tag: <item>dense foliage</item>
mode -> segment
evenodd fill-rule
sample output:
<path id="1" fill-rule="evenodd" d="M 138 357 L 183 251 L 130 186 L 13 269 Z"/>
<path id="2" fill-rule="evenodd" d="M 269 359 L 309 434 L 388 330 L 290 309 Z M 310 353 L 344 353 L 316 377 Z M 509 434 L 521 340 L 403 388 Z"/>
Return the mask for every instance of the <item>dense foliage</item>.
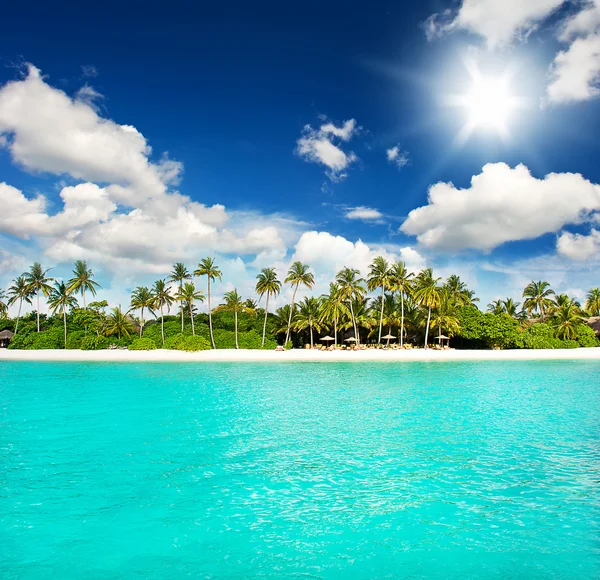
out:
<path id="1" fill-rule="evenodd" d="M 442 281 L 429 267 L 416 274 L 408 270 L 403 262 L 391 263 L 379 255 L 372 262 L 364 279 L 358 269 L 345 267 L 338 272 L 326 295 L 297 298 L 298 291 L 312 290 L 316 278 L 307 263 L 293 262 L 282 283 L 275 268 L 264 268 L 257 277 L 255 291 L 265 307 L 261 309 L 253 298 L 244 299 L 236 289 L 225 292 L 220 303 L 212 307 L 211 296 L 215 284 L 221 281 L 223 275 L 212 257 L 201 260 L 196 269 L 190 270 L 182 263 L 175 264 L 169 278 L 157 280 L 152 287 L 137 287 L 132 291 L 129 309 L 110 308 L 107 301 L 91 301 L 101 288 L 85 261 L 75 262 L 72 280 L 55 281 L 38 262 L 15 280 L 7 291 L 0 289 L 0 331 L 6 329 L 15 332 L 9 349 L 103 349 L 112 346 L 143 350 L 161 348 L 194 351 L 215 348 L 274 349 L 278 342 L 287 348 L 318 344 L 322 338 L 334 343 L 409 343 L 427 346 L 448 341 L 456 348 L 497 349 L 550 349 L 600 346 L 598 339 L 587 323 L 589 318 L 600 315 L 600 288 L 590 289 L 584 306 L 567 294 L 556 294 L 546 281 L 533 281 L 524 288 L 521 303 L 510 298 L 494 300 L 483 313 L 476 305 L 479 300 L 458 276 L 452 275 Z M 288 285 L 292 301 L 272 312 L 269 308 L 269 300 L 279 295 L 284 285 Z M 199 313 L 195 305 L 206 300 L 208 313 Z M 206 293 L 195 285 L 194 276 L 206 282 Z M 51 315 L 40 314 L 39 306 L 45 300 Z M 33 305 L 34 312 L 22 315 L 23 304 Z M 8 319 L 8 307 L 14 305 L 16 318 Z"/>

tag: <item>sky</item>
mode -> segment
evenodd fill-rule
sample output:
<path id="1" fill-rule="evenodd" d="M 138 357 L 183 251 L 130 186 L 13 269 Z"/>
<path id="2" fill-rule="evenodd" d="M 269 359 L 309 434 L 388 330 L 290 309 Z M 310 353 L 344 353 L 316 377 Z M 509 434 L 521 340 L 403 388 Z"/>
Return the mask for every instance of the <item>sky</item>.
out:
<path id="1" fill-rule="evenodd" d="M 518 297 L 529 280 L 548 280 L 555 289 L 582 299 L 600 280 L 600 1 L 527 0 L 448 0 L 304 3 L 288 7 L 279 3 L 202 3 L 108 2 L 93 6 L 78 2 L 10 4 L 3 8 L 3 32 L 0 41 L 0 287 L 4 287 L 37 260 L 57 279 L 69 279 L 74 259 L 87 259 L 111 305 L 128 305 L 131 289 L 167 276 L 174 262 L 182 261 L 192 269 L 205 256 L 214 256 L 223 271 L 223 282 L 215 287 L 216 298 L 236 286 L 245 298 L 253 295 L 256 275 L 262 267 L 275 266 L 282 280 L 291 261 L 300 260 L 313 268 L 317 282 L 314 292 L 322 293 L 341 266 L 357 267 L 364 275 L 376 255 L 403 260 L 412 271 L 431 266 L 438 277 L 458 273 L 486 304 L 495 298 Z M 292 297 L 288 287 L 275 303 L 280 306 Z"/>

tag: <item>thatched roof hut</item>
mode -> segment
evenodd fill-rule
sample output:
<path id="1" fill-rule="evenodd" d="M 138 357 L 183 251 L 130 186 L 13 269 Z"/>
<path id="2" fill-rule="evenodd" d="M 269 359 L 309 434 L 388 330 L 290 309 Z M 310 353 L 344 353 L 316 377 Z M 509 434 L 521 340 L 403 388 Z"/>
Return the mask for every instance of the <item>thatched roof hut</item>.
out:
<path id="1" fill-rule="evenodd" d="M 4 331 L 0 331 L 0 348 L 6 348 L 10 342 L 14 335 L 14 333 L 9 330 L 2 330 Z"/>
<path id="2" fill-rule="evenodd" d="M 593 329 L 596 334 L 596 335 L 600 336 L 600 317 L 593 317 L 588 319 L 588 325 Z"/>

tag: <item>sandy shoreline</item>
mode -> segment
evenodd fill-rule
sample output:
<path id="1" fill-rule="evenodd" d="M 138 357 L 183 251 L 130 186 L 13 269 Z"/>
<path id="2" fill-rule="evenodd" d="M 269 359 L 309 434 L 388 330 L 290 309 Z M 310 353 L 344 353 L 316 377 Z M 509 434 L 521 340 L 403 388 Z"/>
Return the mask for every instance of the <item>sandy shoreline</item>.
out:
<path id="1" fill-rule="evenodd" d="M 418 349 L 414 350 L 319 351 L 313 350 L 292 350 L 284 352 L 249 350 L 221 350 L 192 353 L 172 350 L 137 351 L 119 350 L 85 351 L 73 350 L 47 350 L 27 351 L 0 349 L 0 361 L 92 361 L 115 362 L 298 362 L 415 362 L 423 361 L 434 362 L 458 361 L 527 360 L 600 360 L 600 348 L 561 350 L 514 350 L 496 351 L 456 350 L 442 351 Z"/>

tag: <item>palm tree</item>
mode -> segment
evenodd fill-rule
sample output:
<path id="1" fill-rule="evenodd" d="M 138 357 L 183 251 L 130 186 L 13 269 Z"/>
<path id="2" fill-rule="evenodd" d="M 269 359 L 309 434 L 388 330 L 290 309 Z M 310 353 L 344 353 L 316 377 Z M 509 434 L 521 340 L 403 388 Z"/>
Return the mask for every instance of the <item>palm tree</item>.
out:
<path id="1" fill-rule="evenodd" d="M 142 337 L 144 326 L 144 309 L 147 309 L 151 312 L 153 312 L 154 296 L 150 290 L 146 287 L 137 287 L 132 293 L 130 305 L 131 309 L 141 310 L 141 316 L 139 332 L 140 337 Z"/>
<path id="2" fill-rule="evenodd" d="M 330 283 L 330 289 L 329 294 L 321 297 L 321 322 L 333 323 L 334 332 L 334 345 L 338 344 L 337 336 L 338 332 L 338 323 L 341 317 L 348 314 L 349 310 L 344 301 L 343 297 L 340 292 L 338 285 L 334 283 Z"/>
<path id="3" fill-rule="evenodd" d="M 294 327 L 297 332 L 308 328 L 310 332 L 310 339 L 311 349 L 314 345 L 313 334 L 313 329 L 320 333 L 322 327 L 319 316 L 320 314 L 320 300 L 314 297 L 305 297 L 304 300 L 299 303 L 299 308 L 294 317 Z"/>
<path id="4" fill-rule="evenodd" d="M 24 276 L 23 275 L 16 278 L 8 291 L 9 298 L 8 303 L 9 306 L 19 300 L 19 304 L 17 318 L 15 329 L 15 335 L 17 334 L 21 312 L 22 304 L 24 301 L 31 304 L 31 291 Z"/>
<path id="5" fill-rule="evenodd" d="M 440 298 L 440 302 L 434 313 L 431 323 L 434 327 L 438 325 L 440 337 L 442 334 L 442 330 L 446 330 L 448 337 L 452 337 L 460 331 L 460 324 L 456 313 L 457 309 L 456 298 L 448 287 L 444 286 L 439 290 Z"/>
<path id="6" fill-rule="evenodd" d="M 593 288 L 588 292 L 585 307 L 588 313 L 591 317 L 595 317 L 600 316 L 600 288 Z"/>
<path id="7" fill-rule="evenodd" d="M 558 338 L 565 339 L 575 339 L 577 335 L 577 328 L 583 321 L 583 315 L 578 305 L 574 302 L 570 301 L 571 302 L 565 302 L 556 309 L 552 315 L 553 321 L 556 326 L 556 334 Z"/>
<path id="8" fill-rule="evenodd" d="M 551 296 L 555 295 L 554 291 L 550 288 L 550 284 L 545 281 L 531 281 L 526 287 L 523 292 L 523 298 L 525 298 L 523 306 L 530 316 L 534 311 L 543 320 L 548 309 L 552 307 L 552 303 Z"/>
<path id="9" fill-rule="evenodd" d="M 69 286 L 68 286 L 63 282 L 56 282 L 49 295 L 48 304 L 53 314 L 56 315 L 59 310 L 63 318 L 64 334 L 64 347 L 66 350 L 67 334 L 66 314 L 67 308 L 73 308 L 77 306 L 77 300 L 72 294 Z"/>
<path id="10" fill-rule="evenodd" d="M 497 299 L 488 304 L 487 309 L 488 312 L 497 315 L 501 314 L 505 312 L 505 306 L 503 300 L 499 299 Z"/>
<path id="11" fill-rule="evenodd" d="M 285 343 L 289 342 L 292 318 L 294 311 L 295 300 L 297 291 L 301 284 L 310 289 L 314 286 L 314 275 L 309 270 L 309 266 L 301 263 L 300 261 L 297 261 L 292 264 L 284 281 L 287 284 L 291 284 L 294 288 L 290 311 L 289 314 L 288 327 L 286 333 Z"/>
<path id="12" fill-rule="evenodd" d="M 8 304 L 4 301 L 7 297 L 5 292 L 1 287 L 0 289 L 0 317 L 4 317 L 7 314 L 8 310 Z"/>
<path id="13" fill-rule="evenodd" d="M 474 296 L 474 292 L 470 291 L 458 275 L 453 274 L 449 276 L 444 285 L 444 286 L 449 292 L 449 299 L 453 302 L 455 306 L 468 306 L 473 305 L 474 302 L 478 302 L 480 300 Z"/>
<path id="14" fill-rule="evenodd" d="M 211 281 L 220 280 L 222 279 L 222 272 L 217 267 L 213 258 L 207 257 L 200 261 L 196 270 L 194 270 L 193 275 L 198 277 L 206 275 L 207 277 L 207 298 L 208 304 L 209 326 L 210 336 L 213 350 L 216 348 L 213 333 L 211 302 Z"/>
<path id="15" fill-rule="evenodd" d="M 164 331 L 164 310 L 165 306 L 169 311 L 171 305 L 175 300 L 171 293 L 170 289 L 165 280 L 160 279 L 155 282 L 152 292 L 154 298 L 152 308 L 160 310 L 161 318 L 161 328 L 162 344 L 164 345 L 165 340 Z"/>
<path id="16" fill-rule="evenodd" d="M 408 271 L 404 262 L 398 261 L 393 264 L 391 272 L 391 288 L 392 292 L 399 292 L 401 301 L 401 321 L 400 346 L 403 347 L 404 333 L 404 317 L 405 319 L 404 304 L 405 296 L 410 296 L 413 290 L 413 274 Z"/>
<path id="17" fill-rule="evenodd" d="M 183 285 L 180 292 L 174 297 L 182 303 L 182 313 L 184 304 L 188 306 L 191 319 L 192 333 L 195 337 L 194 317 L 193 312 L 193 306 L 195 301 L 203 302 L 205 297 L 204 293 L 201 291 L 196 289 L 193 282 L 188 282 Z"/>
<path id="18" fill-rule="evenodd" d="M 338 285 L 341 299 L 348 302 L 350 309 L 352 326 L 354 331 L 354 335 L 359 345 L 360 339 L 357 327 L 353 303 L 354 299 L 363 298 L 366 294 L 366 290 L 363 284 L 364 280 L 360 276 L 359 270 L 346 267 L 341 270 L 336 276 L 335 282 Z"/>
<path id="19" fill-rule="evenodd" d="M 432 308 L 436 308 L 440 305 L 441 299 L 439 290 L 437 284 L 440 278 L 434 278 L 432 268 L 427 268 L 420 272 L 415 281 L 415 288 L 414 297 L 421 306 L 427 308 L 428 312 L 425 337 L 425 348 L 428 348 L 428 339 Z"/>
<path id="20" fill-rule="evenodd" d="M 508 298 L 502 302 L 503 308 L 503 312 L 516 319 L 520 319 L 522 317 L 522 313 L 519 310 L 520 302 L 515 302 L 512 298 Z"/>
<path id="21" fill-rule="evenodd" d="M 124 313 L 120 306 L 117 308 L 113 308 L 110 315 L 107 318 L 106 335 L 109 336 L 117 334 L 119 341 L 122 335 L 125 335 L 128 339 L 135 330 L 133 322 L 126 312 Z"/>
<path id="22" fill-rule="evenodd" d="M 236 289 L 225 293 L 224 298 L 225 302 L 217 308 L 220 310 L 234 312 L 235 347 L 239 350 L 238 335 L 238 313 L 250 310 L 244 304 L 240 295 Z"/>
<path id="23" fill-rule="evenodd" d="M 178 291 L 177 296 L 181 296 L 182 292 L 183 282 L 191 278 L 189 271 L 183 263 L 176 263 L 173 267 L 169 280 L 178 283 Z M 183 303 L 181 298 L 177 298 L 181 303 L 181 327 L 182 333 L 184 330 L 184 308 Z"/>
<path id="24" fill-rule="evenodd" d="M 369 268 L 369 273 L 367 281 L 367 287 L 370 292 L 373 292 L 380 287 L 382 292 L 381 299 L 381 307 L 379 319 L 379 328 L 378 343 L 381 344 L 385 298 L 385 290 L 390 288 L 391 282 L 391 272 L 389 264 L 382 256 L 379 256 L 374 259 Z"/>
<path id="25" fill-rule="evenodd" d="M 282 284 L 278 278 L 275 268 L 263 268 L 257 276 L 256 291 L 261 299 L 265 294 L 266 296 L 265 313 L 263 325 L 262 339 L 261 346 L 264 347 L 269 304 L 269 299 L 271 295 L 276 296 L 280 293 Z"/>
<path id="26" fill-rule="evenodd" d="M 37 332 L 40 333 L 40 293 L 42 293 L 46 296 L 48 296 L 52 290 L 50 283 L 54 280 L 46 275 L 49 269 L 44 270 L 39 262 L 35 262 L 30 268 L 28 272 L 23 273 L 27 286 L 27 287 L 31 294 L 35 294 L 37 298 Z"/>
<path id="27" fill-rule="evenodd" d="M 83 302 L 83 308 L 86 308 L 86 303 L 85 292 L 88 291 L 94 296 L 96 297 L 97 289 L 101 287 L 100 284 L 93 279 L 94 274 L 90 268 L 87 267 L 87 261 L 77 260 L 74 266 L 73 273 L 74 277 L 69 280 L 68 285 L 69 291 L 74 294 L 81 293 Z"/>

